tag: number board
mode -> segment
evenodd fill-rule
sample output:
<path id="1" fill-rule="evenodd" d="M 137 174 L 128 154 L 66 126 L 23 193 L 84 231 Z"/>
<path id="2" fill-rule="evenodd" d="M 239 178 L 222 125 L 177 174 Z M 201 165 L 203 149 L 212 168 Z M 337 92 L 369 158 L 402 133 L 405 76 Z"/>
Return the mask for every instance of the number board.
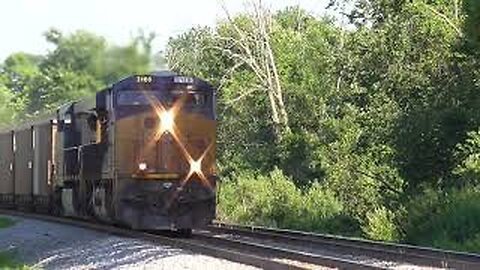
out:
<path id="1" fill-rule="evenodd" d="M 136 82 L 139 83 L 151 83 L 153 80 L 152 76 L 136 76 Z"/>

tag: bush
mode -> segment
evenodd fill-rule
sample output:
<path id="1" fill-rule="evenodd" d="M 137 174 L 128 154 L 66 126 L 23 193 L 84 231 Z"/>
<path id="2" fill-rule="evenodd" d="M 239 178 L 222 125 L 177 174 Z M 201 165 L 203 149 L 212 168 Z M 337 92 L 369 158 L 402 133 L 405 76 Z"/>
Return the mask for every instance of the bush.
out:
<path id="1" fill-rule="evenodd" d="M 458 177 L 453 178 L 455 181 L 456 186 L 471 185 L 478 185 L 480 182 L 480 130 L 478 131 L 473 131 L 468 133 L 465 141 L 461 144 L 457 145 L 454 157 L 456 161 L 456 166 L 453 171 L 453 174 Z"/>
<path id="2" fill-rule="evenodd" d="M 267 176 L 245 171 L 240 173 L 223 183 L 219 192 L 219 201 L 218 214 L 219 218 L 225 221 L 246 224 L 251 224 L 303 230 L 334 233 L 349 227 L 343 231 L 351 231 L 353 222 L 341 214 L 343 207 L 331 191 L 325 190 L 317 183 L 313 184 L 307 191 L 303 192 L 295 186 L 292 180 L 284 175 L 280 169 L 275 169 Z"/>
<path id="3" fill-rule="evenodd" d="M 478 188 L 464 188 L 466 189 L 452 191 L 444 195 L 438 195 L 434 191 L 429 191 L 410 203 L 407 222 L 405 228 L 407 242 L 420 245 L 434 246 L 439 248 L 452 249 L 473 252 L 480 252 L 480 193 Z"/>
<path id="4" fill-rule="evenodd" d="M 361 228 L 367 237 L 374 240 L 389 241 L 399 241 L 399 234 L 396 226 L 394 222 L 395 217 L 394 213 L 384 207 L 378 207 L 374 211 L 367 213 L 366 218 L 366 224 Z"/>
<path id="5" fill-rule="evenodd" d="M 350 231 L 350 228 L 346 229 L 350 224 L 342 214 L 343 210 L 343 206 L 336 198 L 333 192 L 325 189 L 319 183 L 315 183 L 304 193 L 302 209 L 298 218 L 297 216 L 297 223 L 291 226 L 298 229 L 310 231 L 337 233 L 343 231 Z"/>
<path id="6" fill-rule="evenodd" d="M 280 170 L 276 169 L 266 176 L 247 171 L 243 171 L 238 174 L 234 174 L 232 179 L 227 180 L 221 187 L 219 197 L 219 217 L 227 221 L 248 224 L 261 224 L 271 226 L 279 226 L 292 216 L 299 212 L 297 207 L 300 199 L 299 190 L 295 187 L 293 183 L 286 178 Z"/>
<path id="7" fill-rule="evenodd" d="M 295 185 L 292 180 L 284 175 L 282 171 L 276 168 L 270 173 L 269 177 L 265 179 L 268 183 L 271 199 L 270 218 L 275 226 L 282 227 L 290 227 L 297 223 L 297 219 L 303 210 L 302 207 L 303 200 L 301 192 Z"/>
<path id="8" fill-rule="evenodd" d="M 251 224 L 259 222 L 262 223 L 266 221 L 271 205 L 271 199 L 269 195 L 268 185 L 267 181 L 251 172 L 246 171 L 232 176 L 235 180 L 230 180 L 228 179 L 220 185 L 219 195 L 218 216 L 225 221 Z"/>

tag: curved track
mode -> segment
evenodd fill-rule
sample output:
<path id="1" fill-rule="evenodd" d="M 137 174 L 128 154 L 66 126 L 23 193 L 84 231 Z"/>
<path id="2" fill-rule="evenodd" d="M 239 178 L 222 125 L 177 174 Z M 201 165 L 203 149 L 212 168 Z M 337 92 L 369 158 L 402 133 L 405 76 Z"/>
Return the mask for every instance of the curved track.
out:
<path id="1" fill-rule="evenodd" d="M 308 250 L 312 254 L 335 254 L 335 258 L 348 258 L 349 261 L 355 261 L 371 267 L 382 268 L 406 268 L 423 266 L 425 267 L 457 269 L 480 269 L 480 255 L 475 254 L 442 250 L 408 245 L 387 243 L 328 235 L 310 233 L 288 230 L 276 229 L 253 226 L 244 226 L 217 222 L 208 228 L 210 232 L 218 235 L 222 235 L 227 238 L 242 239 L 255 239 L 256 242 L 269 243 L 269 245 L 282 246 L 302 251 Z M 351 269 L 359 269 L 354 267 Z"/>
<path id="2" fill-rule="evenodd" d="M 30 218 L 76 226 L 121 236 L 135 238 L 153 242 L 160 244 L 192 251 L 197 253 L 225 259 L 266 269 L 318 269 L 329 268 L 354 269 L 381 269 L 383 268 L 373 267 L 352 261 L 345 260 L 323 256 L 316 256 L 282 248 L 277 248 L 269 246 L 218 238 L 217 236 L 207 232 L 195 232 L 192 238 L 179 238 L 176 234 L 161 232 L 145 232 L 122 228 L 106 224 L 95 223 L 85 220 L 29 213 L 0 209 L 0 214 Z"/>
<path id="3" fill-rule="evenodd" d="M 273 261 L 281 262 L 289 266 L 289 269 L 316 269 L 323 268 L 352 269 L 388 269 L 384 267 L 366 264 L 357 260 L 339 257 L 332 254 L 328 255 L 309 252 L 289 247 L 268 243 L 262 243 L 254 239 L 236 239 L 228 237 L 224 237 L 211 231 L 196 231 L 194 234 L 193 239 L 197 239 L 203 243 L 209 243 L 223 249 L 228 249 L 239 250 L 267 258 Z"/>
<path id="4" fill-rule="evenodd" d="M 193 237 L 188 239 L 179 237 L 171 233 L 147 232 L 136 231 L 105 224 L 93 223 L 91 221 L 43 215 L 7 210 L 0 210 L 0 214 L 13 215 L 66 224 L 133 238 L 137 238 L 194 252 L 258 267 L 265 269 L 322 269 L 326 268 L 349 269 L 394 269 L 398 267 L 402 269 L 417 269 L 423 266 L 429 267 L 463 269 L 480 269 L 480 255 L 403 245 L 392 244 L 326 235 L 307 233 L 295 231 L 217 223 L 203 230 L 194 231 Z"/>

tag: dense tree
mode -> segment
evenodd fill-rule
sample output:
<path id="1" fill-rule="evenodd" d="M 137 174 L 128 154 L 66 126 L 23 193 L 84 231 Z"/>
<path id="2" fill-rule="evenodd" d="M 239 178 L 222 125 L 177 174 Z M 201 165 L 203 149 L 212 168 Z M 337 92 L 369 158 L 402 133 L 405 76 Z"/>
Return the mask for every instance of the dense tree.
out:
<path id="1" fill-rule="evenodd" d="M 316 18 L 297 8 L 288 8 L 273 15 L 268 36 L 284 97 L 290 132 L 278 140 L 273 139 L 274 133 L 268 99 L 261 90 L 262 79 L 250 65 L 254 64 L 258 55 L 265 57 L 267 52 L 256 54 L 254 49 L 238 42 L 255 39 L 259 27 L 254 27 L 259 13 L 245 14 L 220 22 L 214 29 L 195 29 L 169 42 L 168 51 L 185 52 L 177 55 L 174 68 L 194 75 L 213 76 L 212 80 L 220 89 L 220 124 L 219 137 L 221 172 L 233 180 L 237 171 L 258 170 L 266 176 L 276 165 L 304 190 L 314 183 L 318 183 L 335 194 L 344 207 L 342 211 L 360 226 L 366 236 L 376 239 L 399 240 L 411 231 L 407 225 L 409 202 L 431 189 L 448 197 L 451 189 L 478 184 L 477 147 L 479 120 L 479 105 L 477 35 L 478 23 L 477 14 L 478 6 L 475 1 L 448 1 L 333 0 L 332 4 L 346 14 L 353 27 L 346 29 L 337 26 L 334 21 Z M 266 46 L 266 40 L 258 39 L 254 46 Z M 235 61 L 245 55 L 247 60 Z M 451 195 L 453 200 L 462 196 Z"/>
<path id="2" fill-rule="evenodd" d="M 152 59 L 151 43 L 155 36 L 141 33 L 125 46 L 116 46 L 110 45 L 101 37 L 85 31 L 78 31 L 67 36 L 55 29 L 51 29 L 45 33 L 45 38 L 53 45 L 53 49 L 45 56 L 38 56 L 21 53 L 12 54 L 3 63 L 0 70 L 0 84 L 3 96 L 10 101 L 7 106 L 11 111 L 6 118 L 10 119 L 16 115 L 26 117 L 33 116 L 55 108 L 69 100 L 74 100 L 93 93 L 118 80 L 133 73 L 144 73 L 150 70 Z"/>
<path id="3" fill-rule="evenodd" d="M 12 107 L 13 100 L 12 99 L 12 93 L 4 85 L 0 84 L 0 126 L 3 125 L 10 123 L 15 116 L 15 112 L 13 108 Z"/>

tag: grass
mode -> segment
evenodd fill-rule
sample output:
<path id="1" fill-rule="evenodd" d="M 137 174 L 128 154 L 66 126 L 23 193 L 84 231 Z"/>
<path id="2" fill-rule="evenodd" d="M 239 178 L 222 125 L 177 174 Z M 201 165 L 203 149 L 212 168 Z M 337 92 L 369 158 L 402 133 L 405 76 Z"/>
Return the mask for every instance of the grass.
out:
<path id="1" fill-rule="evenodd" d="M 4 252 L 0 252 L 0 269 L 4 270 L 13 269 L 29 270 L 31 268 L 23 264 L 19 264 L 15 259 L 15 255 L 12 252 L 8 251 L 2 251 Z"/>
<path id="2" fill-rule="evenodd" d="M 22 264 L 19 264 L 15 259 L 15 255 L 13 252 L 9 251 L 0 251 L 0 269 L 22 269 L 26 270 L 30 268 L 29 267 Z M 9 218 L 5 217 L 0 217 L 0 229 L 3 229 L 14 225 L 15 221 Z"/>
<path id="3" fill-rule="evenodd" d="M 4 217 L 0 217 L 0 229 L 9 227 L 15 224 L 15 221 L 9 218 Z"/>
<path id="4" fill-rule="evenodd" d="M 18 265 L 16 263 L 13 258 L 15 256 L 9 252 L 0 252 L 0 269 L 16 269 Z"/>

